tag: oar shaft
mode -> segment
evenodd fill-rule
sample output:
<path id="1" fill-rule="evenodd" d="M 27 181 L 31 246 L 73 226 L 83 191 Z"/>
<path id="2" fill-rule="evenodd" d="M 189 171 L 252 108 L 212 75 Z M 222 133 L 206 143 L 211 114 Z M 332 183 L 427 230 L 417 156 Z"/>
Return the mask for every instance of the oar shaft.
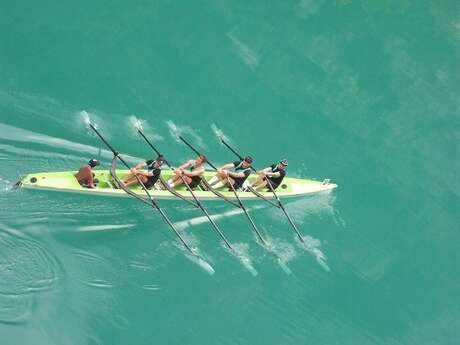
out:
<path id="1" fill-rule="evenodd" d="M 169 218 L 163 211 L 155 201 L 138 177 L 135 175 L 138 181 L 149 198 L 151 202 L 151 207 L 159 211 L 162 217 L 170 227 L 188 251 L 194 256 L 199 257 L 191 248 L 182 237 L 179 233 L 174 225 Z M 90 123 L 89 125 L 93 130 L 109 149 L 113 152 L 114 156 L 118 158 L 129 170 L 129 166 L 119 154 L 107 141 L 100 133 L 95 127 L 95 126 Z"/>
<path id="2" fill-rule="evenodd" d="M 244 212 L 249 221 L 257 235 L 259 239 L 263 244 L 265 247 L 266 245 L 266 241 L 265 241 L 257 227 L 245 206 L 244 206 L 235 189 L 233 185 L 231 183 L 230 186 L 241 208 Z"/>
<path id="3" fill-rule="evenodd" d="M 266 245 L 266 243 L 254 222 L 250 216 L 247 210 L 243 204 L 236 191 L 233 186 L 233 185 L 230 184 L 232 190 L 236 199 L 238 204 L 232 203 L 235 206 L 242 209 L 247 217 L 257 235 L 263 244 Z M 193 151 L 197 154 L 200 155 L 201 153 L 197 150 L 181 136 L 180 135 L 180 139 Z M 218 169 L 211 163 L 210 163 L 208 159 L 207 163 L 216 170 Z M 243 160 L 243 157 L 239 159 Z"/>
<path id="4" fill-rule="evenodd" d="M 153 150 L 154 150 L 157 155 L 161 155 L 161 154 L 156 148 L 148 139 L 140 129 L 138 129 L 138 132 L 141 136 L 152 149 Z M 169 163 L 166 164 L 169 166 Z"/>
<path id="5" fill-rule="evenodd" d="M 94 125 L 90 123 L 89 125 L 90 127 L 104 143 L 112 152 L 115 156 L 118 156 L 119 154 L 106 140 L 100 133 Z"/>
<path id="6" fill-rule="evenodd" d="M 272 185 L 270 180 L 266 177 L 267 184 L 272 193 L 275 197 L 278 203 L 279 207 L 280 208 L 281 208 L 283 212 L 286 216 L 289 222 L 293 228 L 297 235 L 300 241 L 304 243 L 305 242 L 300 232 L 290 216 L 285 208 L 276 192 Z M 242 156 L 240 154 L 221 138 L 221 142 L 231 151 L 238 157 L 242 160 Z M 256 172 L 255 168 L 251 166 L 251 170 L 252 168 L 254 172 L 255 170 Z"/>
<path id="7" fill-rule="evenodd" d="M 215 230 L 219 235 L 229 249 L 234 252 L 234 250 L 225 236 L 218 226 L 211 217 L 200 201 L 196 196 L 192 189 L 185 180 L 183 176 L 181 174 L 180 177 L 185 186 L 192 196 L 195 201 L 197 205 L 202 211 L 205 215 Z M 158 154 L 159 154 L 159 152 L 154 146 L 142 132 L 142 131 L 138 129 L 138 131 L 140 134 L 153 150 Z M 171 165 L 166 161 L 167 165 L 172 169 L 173 169 Z"/>
<path id="8" fill-rule="evenodd" d="M 279 205 L 276 204 L 271 201 L 251 187 L 248 189 L 254 194 L 260 198 L 271 204 L 273 206 L 279 208 Z M 241 160 L 245 159 L 235 150 L 227 143 L 221 138 L 221 142 L 232 152 Z M 253 172 L 257 172 L 257 171 L 251 164 L 250 168 Z"/>
<path id="9" fill-rule="evenodd" d="M 179 139 L 185 143 L 188 147 L 198 155 L 201 155 L 201 153 L 197 150 L 186 140 L 181 136 L 179 136 Z M 207 159 L 207 164 L 211 166 L 214 170 L 217 170 L 217 167 L 214 165 L 208 160 Z"/>
<path id="10" fill-rule="evenodd" d="M 210 191 L 217 196 L 221 198 L 234 206 L 239 208 L 240 206 L 217 191 L 210 186 L 205 179 L 203 179 L 203 183 L 208 189 Z M 186 139 L 179 135 L 179 139 L 194 152 L 198 155 L 202 154 L 192 146 Z M 208 159 L 207 161 L 208 165 L 212 167 L 213 169 L 217 171 L 218 170 L 216 166 L 212 164 Z"/>
<path id="11" fill-rule="evenodd" d="M 163 180 L 160 175 L 160 181 L 165 188 L 171 193 L 177 197 L 190 204 L 194 206 L 195 207 L 199 207 L 198 205 L 194 203 L 187 199 L 177 192 L 168 186 L 167 182 Z M 159 156 L 161 155 L 161 154 L 157 148 L 152 144 L 140 129 L 136 129 L 138 130 L 138 132 L 145 141 L 155 153 Z M 172 166 L 170 164 L 166 159 L 165 161 L 166 165 L 172 170 L 173 170 Z"/>

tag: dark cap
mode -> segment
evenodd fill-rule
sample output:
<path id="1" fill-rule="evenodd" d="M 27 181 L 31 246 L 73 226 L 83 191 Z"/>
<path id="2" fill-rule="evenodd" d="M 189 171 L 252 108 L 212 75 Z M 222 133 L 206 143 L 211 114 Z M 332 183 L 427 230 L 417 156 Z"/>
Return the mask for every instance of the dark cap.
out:
<path id="1" fill-rule="evenodd" d="M 251 156 L 247 156 L 244 158 L 244 162 L 245 161 L 250 164 L 253 162 L 253 158 Z"/>
<path id="2" fill-rule="evenodd" d="M 155 160 L 158 162 L 163 163 L 166 161 L 166 158 L 164 157 L 165 156 L 160 154 Z"/>
<path id="3" fill-rule="evenodd" d="M 288 160 L 286 159 L 282 159 L 280 162 L 280 164 L 286 167 L 288 166 Z"/>
<path id="4" fill-rule="evenodd" d="M 89 166 L 93 168 L 101 164 L 100 163 L 98 160 L 94 159 L 90 159 L 88 163 Z"/>

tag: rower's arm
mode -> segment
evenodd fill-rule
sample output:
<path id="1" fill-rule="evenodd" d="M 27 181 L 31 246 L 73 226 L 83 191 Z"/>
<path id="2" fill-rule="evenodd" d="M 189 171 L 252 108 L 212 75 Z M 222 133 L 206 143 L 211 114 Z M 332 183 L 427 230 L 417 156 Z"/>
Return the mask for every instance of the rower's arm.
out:
<path id="1" fill-rule="evenodd" d="M 151 172 L 139 171 L 138 174 L 148 177 L 150 177 L 154 176 L 153 172 Z"/>
<path id="2" fill-rule="evenodd" d="M 276 177 L 276 178 L 280 177 L 280 173 L 278 172 L 268 172 L 267 171 L 266 176 L 272 177 Z"/>
<path id="3" fill-rule="evenodd" d="M 258 174 L 263 173 L 267 173 L 271 171 L 271 167 L 267 167 L 267 168 L 261 170 L 257 172 Z"/>
<path id="4" fill-rule="evenodd" d="M 132 169 L 136 169 L 137 170 L 142 168 L 146 166 L 147 165 L 146 162 L 142 162 L 138 164 Z"/>
<path id="5" fill-rule="evenodd" d="M 245 174 L 242 172 L 228 172 L 228 174 L 230 177 L 237 178 L 241 178 L 245 177 Z"/>
<path id="6" fill-rule="evenodd" d="M 197 169 L 192 172 L 188 171 L 184 171 L 184 175 L 191 177 L 198 176 L 199 176 L 203 175 L 204 171 L 204 169 L 200 170 L 202 169 Z"/>
<path id="7" fill-rule="evenodd" d="M 95 188 L 93 176 L 92 169 L 89 169 L 88 178 L 88 184 L 87 182 L 88 188 Z"/>
<path id="8" fill-rule="evenodd" d="M 191 160 L 188 161 L 182 165 L 177 168 L 178 169 L 180 169 L 181 170 L 186 168 L 192 165 L 193 161 Z"/>
<path id="9" fill-rule="evenodd" d="M 217 170 L 225 169 L 229 169 L 234 167 L 234 164 L 233 163 L 230 163 L 226 164 L 218 168 L 220 169 Z"/>

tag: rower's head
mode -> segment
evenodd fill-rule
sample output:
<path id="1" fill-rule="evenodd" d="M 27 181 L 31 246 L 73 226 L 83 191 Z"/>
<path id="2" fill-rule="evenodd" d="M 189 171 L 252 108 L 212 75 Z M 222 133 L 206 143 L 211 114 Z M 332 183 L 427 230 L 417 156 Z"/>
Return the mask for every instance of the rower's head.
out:
<path id="1" fill-rule="evenodd" d="M 201 165 L 206 163 L 207 159 L 205 155 L 199 155 L 196 160 L 197 164 Z"/>
<path id="2" fill-rule="evenodd" d="M 253 158 L 249 156 L 246 156 L 243 161 L 243 166 L 246 168 L 250 167 L 253 161 Z"/>
<path id="3" fill-rule="evenodd" d="M 164 156 L 162 155 L 160 155 L 155 159 L 154 166 L 157 168 L 161 167 L 165 162 L 166 160 Z"/>
<path id="4" fill-rule="evenodd" d="M 100 162 L 98 160 L 94 159 L 90 159 L 88 163 L 88 165 L 92 168 L 96 167 L 96 166 L 100 165 Z"/>
<path id="5" fill-rule="evenodd" d="M 288 160 L 286 159 L 282 159 L 278 164 L 278 168 L 282 170 L 286 169 L 288 165 Z"/>

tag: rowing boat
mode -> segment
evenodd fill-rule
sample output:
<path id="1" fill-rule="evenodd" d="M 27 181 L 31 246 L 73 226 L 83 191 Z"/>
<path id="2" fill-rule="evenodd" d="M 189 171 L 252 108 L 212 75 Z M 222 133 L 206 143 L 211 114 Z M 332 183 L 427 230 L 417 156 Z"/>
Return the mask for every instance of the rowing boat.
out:
<path id="1" fill-rule="evenodd" d="M 53 191 L 70 192 L 85 194 L 122 197 L 128 195 L 121 189 L 116 189 L 109 170 L 94 170 L 95 177 L 98 181 L 96 189 L 91 189 L 80 186 L 74 175 L 75 171 L 33 173 L 24 177 L 20 182 L 21 188 L 34 189 L 41 189 Z M 280 198 L 288 198 L 299 197 L 319 193 L 327 193 L 338 186 L 326 180 L 322 181 L 286 177 L 278 188 L 277 193 Z M 150 189 L 149 191 L 152 196 L 158 199 L 176 199 L 176 197 L 167 190 Z M 203 200 L 222 200 L 217 196 L 209 191 L 202 190 L 198 188 L 195 192 L 196 196 Z M 250 192 L 237 191 L 237 196 L 243 200 L 248 200 L 259 199 L 256 195 Z M 183 196 L 185 199 L 193 200 L 192 196 L 186 188 L 182 185 L 175 188 L 176 192 Z M 218 191 L 228 199 L 235 199 L 236 197 L 233 192 L 226 187 L 221 187 Z M 140 185 L 130 187 L 131 191 L 142 197 L 147 195 Z M 274 195 L 271 191 L 264 189 L 260 189 L 260 194 L 269 199 L 273 199 Z M 129 172 L 129 170 L 124 170 L 118 169 L 117 176 L 122 180 Z M 173 172 L 169 170 L 162 170 L 162 177 L 167 180 L 172 176 Z M 207 181 L 216 173 L 211 171 L 204 172 L 204 177 Z M 253 182 L 257 177 L 253 175 L 248 177 L 249 182 Z"/>
<path id="2" fill-rule="evenodd" d="M 158 187 L 163 186 L 164 188 L 147 189 L 136 175 L 139 185 L 131 187 L 124 186 L 120 181 L 130 173 L 130 166 L 107 140 L 102 135 L 88 117 L 85 122 L 113 154 L 111 170 L 94 170 L 96 187 L 90 189 L 81 186 L 75 178 L 76 171 L 33 173 L 26 176 L 15 185 L 24 188 L 109 196 L 130 196 L 158 211 L 165 222 L 190 255 L 204 268 L 208 271 L 214 272 L 212 266 L 194 249 L 188 244 L 164 210 L 160 206 L 157 199 L 181 199 L 201 210 L 214 230 L 232 253 L 246 266 L 248 261 L 240 256 L 200 200 L 223 200 L 242 210 L 246 216 L 260 243 L 268 252 L 272 251 L 243 203 L 249 200 L 256 199 L 263 200 L 282 211 L 301 243 L 306 244 L 304 238 L 283 204 L 280 198 L 291 198 L 320 193 L 329 193 L 338 185 L 330 183 L 328 178 L 322 182 L 313 180 L 294 178 L 284 178 L 282 184 L 275 190 L 269 181 L 267 185 L 268 189 L 258 191 L 249 186 L 249 191 L 237 191 L 231 186 L 218 189 L 211 187 L 207 181 L 213 176 L 218 169 L 207 159 L 207 163 L 215 171 L 204 171 L 202 183 L 204 189 L 192 190 L 181 175 L 184 184 L 174 189 L 170 188 L 165 181 L 174 175 L 174 169 L 168 161 L 164 161 L 170 170 L 163 170 L 159 180 Z M 156 154 L 160 156 L 160 152 L 149 140 L 140 128 L 136 128 L 139 134 Z M 221 142 L 241 160 L 244 158 L 221 137 Z M 179 136 L 180 140 L 196 154 L 201 155 L 184 137 Z M 128 169 L 120 170 L 116 169 L 118 160 Z M 249 182 L 254 182 L 257 177 L 253 175 L 248 177 Z M 250 170 L 257 171 L 252 165 Z M 281 262 L 279 256 L 277 261 Z M 117 184 L 121 189 L 116 188 Z"/>

